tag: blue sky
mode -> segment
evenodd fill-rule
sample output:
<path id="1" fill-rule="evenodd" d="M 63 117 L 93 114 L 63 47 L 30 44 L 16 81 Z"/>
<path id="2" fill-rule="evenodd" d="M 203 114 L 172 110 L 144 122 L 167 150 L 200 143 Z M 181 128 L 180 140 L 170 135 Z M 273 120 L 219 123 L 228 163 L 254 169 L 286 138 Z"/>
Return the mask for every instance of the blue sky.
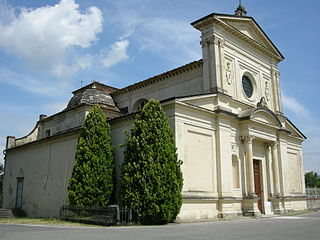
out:
<path id="1" fill-rule="evenodd" d="M 72 91 L 95 80 L 119 88 L 161 73 L 187 63 L 201 58 L 200 33 L 192 27 L 190 23 L 213 12 L 233 14 L 238 4 L 238 0 L 200 0 L 196 1 L 180 0 L 90 0 L 58 0 L 36 1 L 0 0 L 0 149 L 4 149 L 6 136 L 11 135 L 18 137 L 24 136 L 32 130 L 40 114 L 54 114 L 65 107 L 72 95 Z M 279 64 L 284 110 L 285 115 L 309 138 L 304 144 L 305 170 L 320 172 L 320 111 L 319 95 L 320 91 L 320 66 L 318 58 L 320 51 L 320 30 L 319 26 L 320 8 L 320 0 L 299 1 L 295 0 L 280 1 L 272 0 L 242 0 L 250 16 L 254 18 L 285 57 L 284 61 Z"/>

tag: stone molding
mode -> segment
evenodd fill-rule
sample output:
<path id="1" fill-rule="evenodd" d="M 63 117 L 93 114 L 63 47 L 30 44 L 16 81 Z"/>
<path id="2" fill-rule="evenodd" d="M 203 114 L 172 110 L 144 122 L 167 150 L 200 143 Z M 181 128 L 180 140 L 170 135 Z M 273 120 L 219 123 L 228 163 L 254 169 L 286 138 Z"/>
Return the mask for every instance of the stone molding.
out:
<path id="1" fill-rule="evenodd" d="M 110 95 L 113 97 L 115 96 L 119 96 L 139 89 L 164 80 L 170 78 L 175 77 L 182 74 L 193 70 L 202 67 L 202 60 L 198 60 L 200 61 L 195 61 L 182 66 L 177 68 L 161 74 L 147 79 L 128 86 L 111 93 Z"/>

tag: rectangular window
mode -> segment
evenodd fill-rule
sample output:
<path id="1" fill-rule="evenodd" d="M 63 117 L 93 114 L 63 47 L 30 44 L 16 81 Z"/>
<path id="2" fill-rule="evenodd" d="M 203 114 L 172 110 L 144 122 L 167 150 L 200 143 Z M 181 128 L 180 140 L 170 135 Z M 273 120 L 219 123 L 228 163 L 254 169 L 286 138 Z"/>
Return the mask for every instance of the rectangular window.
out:
<path id="1" fill-rule="evenodd" d="M 15 208 L 20 208 L 18 209 L 22 208 L 23 192 L 23 180 L 25 179 L 21 178 L 17 178 L 17 182 L 16 197 L 16 204 Z"/>

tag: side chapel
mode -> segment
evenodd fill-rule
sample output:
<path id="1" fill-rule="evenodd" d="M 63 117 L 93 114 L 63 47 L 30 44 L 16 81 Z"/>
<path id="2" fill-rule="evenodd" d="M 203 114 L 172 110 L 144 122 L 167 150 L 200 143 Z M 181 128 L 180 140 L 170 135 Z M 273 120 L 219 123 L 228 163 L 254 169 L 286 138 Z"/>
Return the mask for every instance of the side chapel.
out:
<path id="1" fill-rule="evenodd" d="M 183 194 L 183 204 L 178 218 L 182 220 L 209 219 L 231 215 L 248 215 L 275 214 L 306 209 L 302 143 L 306 138 L 299 130 L 283 113 L 280 86 L 278 64 L 284 57 L 253 18 L 246 15 L 246 10 L 240 4 L 234 15 L 213 13 L 190 24 L 201 32 L 202 59 L 120 89 L 94 82 L 73 92 L 73 96 L 64 110 L 51 116 L 41 115 L 34 128 L 27 136 L 21 138 L 7 137 L 5 153 L 4 208 L 22 208 L 30 217 L 48 217 L 59 216 L 59 206 L 66 203 L 68 181 L 72 172 L 76 146 L 80 130 L 85 118 L 93 104 L 98 103 L 105 112 L 111 127 L 111 139 L 116 151 L 116 170 L 119 178 L 119 167 L 123 159 L 123 150 L 120 146 L 125 140 L 124 130 L 130 128 L 134 118 L 146 101 L 152 98 L 159 100 L 167 114 L 175 136 L 179 159 L 183 161 L 182 170 L 184 179 Z"/>

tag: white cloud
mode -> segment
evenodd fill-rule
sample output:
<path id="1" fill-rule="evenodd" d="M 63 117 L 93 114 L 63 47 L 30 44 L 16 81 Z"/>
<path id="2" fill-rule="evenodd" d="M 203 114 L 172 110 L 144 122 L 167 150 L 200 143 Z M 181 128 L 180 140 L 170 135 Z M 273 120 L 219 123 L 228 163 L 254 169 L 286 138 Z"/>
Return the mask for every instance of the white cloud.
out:
<path id="1" fill-rule="evenodd" d="M 56 63 L 52 68 L 53 73 L 57 76 L 60 77 L 67 77 L 80 70 L 84 70 L 90 68 L 92 64 L 93 58 L 91 55 L 85 55 L 87 56 L 80 57 L 76 59 L 75 63 L 74 63 L 71 65 L 67 65 L 60 63 Z"/>
<path id="2" fill-rule="evenodd" d="M 138 10 L 143 8 L 144 1 L 139 2 L 140 8 L 124 4 L 120 1 L 116 2 L 112 2 L 118 10 L 116 13 L 111 12 L 107 15 L 110 16 L 111 13 L 110 21 L 105 21 L 109 24 L 116 25 L 119 29 L 120 40 L 125 39 L 129 39 L 131 44 L 135 47 L 135 44 L 142 51 L 151 52 L 164 58 L 169 62 L 177 65 L 184 64 L 191 61 L 197 60 L 201 58 L 201 48 L 199 43 L 200 39 L 200 33 L 188 24 L 189 23 L 177 17 L 168 16 L 164 17 L 153 17 Z M 143 16 L 148 15 L 148 18 Z"/>
<path id="3" fill-rule="evenodd" d="M 46 104 L 42 106 L 43 112 L 45 112 L 45 114 L 49 116 L 53 114 L 55 114 L 61 111 L 67 107 L 67 105 L 68 101 L 61 101 L 59 102 L 52 102 L 48 104 Z"/>
<path id="4" fill-rule="evenodd" d="M 187 62 L 197 60 L 201 58 L 201 51 L 199 43 L 200 37 L 198 32 L 187 24 L 185 21 L 169 18 L 150 18 L 152 19 L 147 19 L 136 29 L 137 34 L 136 40 L 140 41 L 141 49 L 150 51 L 167 57 L 167 59 L 172 61 L 178 64 L 183 64 Z"/>
<path id="5" fill-rule="evenodd" d="M 44 96 L 48 96 L 55 97 L 59 95 L 66 93 L 61 89 L 66 89 L 70 88 L 70 82 L 66 81 L 57 81 L 53 83 L 55 84 L 48 84 L 48 82 L 41 80 L 36 79 L 16 72 L 14 72 L 2 67 L 0 67 L 0 82 L 7 84 L 13 85 L 18 87 L 29 92 Z"/>
<path id="6" fill-rule="evenodd" d="M 109 51 L 108 50 L 104 50 L 104 52 L 108 52 L 103 57 L 102 62 L 103 66 L 107 68 L 119 63 L 128 59 L 129 57 L 127 53 L 127 49 L 129 45 L 129 41 L 127 40 L 120 40 L 122 41 L 118 41 L 111 45 Z"/>
<path id="7" fill-rule="evenodd" d="M 304 126 L 304 129 L 302 129 L 303 133 L 307 136 L 307 140 L 305 141 L 303 145 L 304 161 L 305 171 L 315 171 L 319 173 L 320 173 L 320 128 L 318 125 L 314 120 L 313 124 L 309 124 L 308 126 Z"/>
<path id="8" fill-rule="evenodd" d="M 286 95 L 287 94 L 282 93 L 282 97 L 283 107 L 295 114 L 297 116 L 309 117 L 310 114 L 307 108 L 305 107 L 294 98 Z"/>
<path id="9" fill-rule="evenodd" d="M 97 40 L 97 34 L 102 31 L 102 15 L 101 10 L 95 7 L 91 7 L 84 12 L 79 11 L 79 5 L 73 0 L 61 0 L 57 5 L 40 7 L 35 9 L 19 8 L 20 13 L 16 16 L 10 15 L 10 7 L 7 6 L 7 11 L 1 11 L 13 18 L 9 22 L 1 21 L 4 17 L 0 18 L 0 47 L 9 54 L 13 54 L 27 62 L 27 64 L 35 69 L 44 71 L 48 69 L 57 74 L 56 66 L 64 64 L 66 51 L 73 47 L 87 48 L 91 46 L 93 42 Z"/>

